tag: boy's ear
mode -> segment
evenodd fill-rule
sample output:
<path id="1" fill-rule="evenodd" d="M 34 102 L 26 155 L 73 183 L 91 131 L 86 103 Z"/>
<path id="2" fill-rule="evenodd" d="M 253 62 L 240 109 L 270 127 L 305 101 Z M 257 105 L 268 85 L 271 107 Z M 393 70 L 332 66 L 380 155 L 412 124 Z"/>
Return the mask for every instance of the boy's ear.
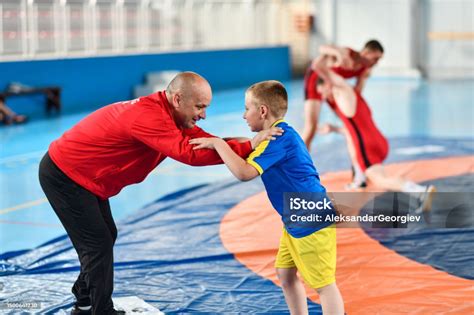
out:
<path id="1" fill-rule="evenodd" d="M 261 104 L 259 110 L 260 110 L 260 114 L 262 118 L 266 118 L 266 117 L 268 113 L 268 106 L 264 104 Z"/>

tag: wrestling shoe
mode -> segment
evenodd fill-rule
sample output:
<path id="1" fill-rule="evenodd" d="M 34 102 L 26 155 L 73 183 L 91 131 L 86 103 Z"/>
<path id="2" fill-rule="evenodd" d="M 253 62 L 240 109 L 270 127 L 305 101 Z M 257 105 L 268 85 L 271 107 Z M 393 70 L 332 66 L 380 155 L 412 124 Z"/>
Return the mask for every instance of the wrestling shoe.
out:
<path id="1" fill-rule="evenodd" d="M 351 166 L 352 176 L 352 182 L 344 186 L 345 190 L 352 191 L 361 189 L 367 187 L 367 179 L 365 175 L 366 174 L 360 173 L 356 174 L 356 172 L 353 166 Z"/>
<path id="2" fill-rule="evenodd" d="M 92 313 L 92 308 L 91 308 L 87 310 L 80 309 L 78 305 L 77 306 L 77 302 L 75 305 L 74 303 L 74 308 L 72 309 L 70 314 L 73 315 L 91 315 Z"/>
<path id="3" fill-rule="evenodd" d="M 70 314 L 73 315 L 91 315 L 92 313 L 92 308 L 87 310 L 81 310 L 77 304 L 75 304 L 73 309 Z M 119 310 L 115 310 L 115 309 L 110 313 L 107 314 L 114 315 L 125 315 L 126 313 L 125 311 Z"/>
<path id="4" fill-rule="evenodd" d="M 433 198 L 437 190 L 435 186 L 434 185 L 430 185 L 426 188 L 425 192 L 421 193 L 419 197 L 418 198 L 420 203 L 418 208 L 416 209 L 416 213 L 420 213 L 427 212 L 431 211 Z"/>

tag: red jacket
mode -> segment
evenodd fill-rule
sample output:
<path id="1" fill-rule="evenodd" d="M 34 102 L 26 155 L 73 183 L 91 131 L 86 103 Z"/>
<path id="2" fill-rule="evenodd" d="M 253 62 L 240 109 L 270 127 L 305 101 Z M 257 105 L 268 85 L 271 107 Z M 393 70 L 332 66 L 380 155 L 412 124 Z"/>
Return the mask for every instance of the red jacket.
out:
<path id="1" fill-rule="evenodd" d="M 189 142 L 189 138 L 206 137 L 214 137 L 196 126 L 191 129 L 180 129 L 175 123 L 172 117 L 170 105 L 164 91 L 131 101 L 121 102 L 106 106 L 86 117 L 56 140 L 49 146 L 49 155 L 56 165 L 69 177 L 75 182 L 99 197 L 105 199 L 118 194 L 125 186 L 143 181 L 149 173 L 167 157 L 172 158 L 183 163 L 195 166 L 213 165 L 223 163 L 216 151 L 207 149 L 199 150 L 193 150 Z M 245 158 L 252 150 L 250 142 L 240 143 L 233 140 L 227 142 L 236 153 Z"/>

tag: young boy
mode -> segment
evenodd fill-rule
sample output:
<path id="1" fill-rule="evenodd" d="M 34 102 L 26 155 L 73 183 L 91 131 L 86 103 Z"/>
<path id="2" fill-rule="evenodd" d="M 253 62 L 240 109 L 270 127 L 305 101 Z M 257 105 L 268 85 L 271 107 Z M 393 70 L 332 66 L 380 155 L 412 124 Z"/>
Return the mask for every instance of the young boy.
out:
<path id="1" fill-rule="evenodd" d="M 376 125 L 372 117 L 371 110 L 364 99 L 357 90 L 348 84 L 343 77 L 331 70 L 331 56 L 320 56 L 315 63 L 316 73 L 320 76 L 317 81 L 316 92 L 321 102 L 326 100 L 330 107 L 340 119 L 344 125 L 343 129 L 325 125 L 321 133 L 339 132 L 345 135 L 353 165 L 357 165 L 370 182 L 380 188 L 393 191 L 400 191 L 410 194 L 418 200 L 417 212 L 431 211 L 432 201 L 437 188 L 432 185 L 421 185 L 401 177 L 387 174 L 382 164 L 388 155 L 389 146 L 388 142 Z"/>
<path id="2" fill-rule="evenodd" d="M 334 58 L 338 62 L 330 69 L 334 72 L 346 79 L 356 78 L 354 89 L 361 94 L 367 80 L 372 70 L 383 56 L 384 52 L 384 48 L 378 40 L 372 39 L 365 43 L 364 48 L 360 51 L 356 51 L 348 47 L 341 47 L 330 45 L 323 45 L 319 47 L 320 56 L 326 55 Z M 319 115 L 322 103 L 320 98 L 320 94 L 316 91 L 316 83 L 319 77 L 317 70 L 317 63 L 320 57 L 313 60 L 305 75 L 304 82 L 305 101 L 304 104 L 304 128 L 302 132 L 302 138 L 310 151 L 311 144 L 318 128 Z M 366 176 L 360 169 L 357 163 L 353 162 L 353 181 L 346 187 L 351 188 L 366 187 Z"/>
<path id="3" fill-rule="evenodd" d="M 261 175 L 270 201 L 279 214 L 284 215 L 284 192 L 300 192 L 325 193 L 325 188 L 320 184 L 319 176 L 303 141 L 295 130 L 282 120 L 287 110 L 288 101 L 287 93 L 283 85 L 277 81 L 265 81 L 252 85 L 247 91 L 245 97 L 245 112 L 243 117 L 247 122 L 252 131 L 256 132 L 276 126 L 284 130 L 283 135 L 260 143 L 246 160 L 236 155 L 221 138 L 199 138 L 190 140 L 190 144 L 195 144 L 194 149 L 215 149 L 232 173 L 240 180 L 247 181 Z M 285 298 L 291 314 L 308 314 L 306 295 L 304 287 L 297 277 L 297 270 L 309 286 L 317 290 L 320 296 L 323 313 L 333 315 L 344 314 L 344 306 L 342 298 L 335 281 L 336 253 L 336 230 L 331 222 L 324 222 L 308 227 L 291 227 L 285 224 L 275 265 L 277 274 L 281 282 Z"/>

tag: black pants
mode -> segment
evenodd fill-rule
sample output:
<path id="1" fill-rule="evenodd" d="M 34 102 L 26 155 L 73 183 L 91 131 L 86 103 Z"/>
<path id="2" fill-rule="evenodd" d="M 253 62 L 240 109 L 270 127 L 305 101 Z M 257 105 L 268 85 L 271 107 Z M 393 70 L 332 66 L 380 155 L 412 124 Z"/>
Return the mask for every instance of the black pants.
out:
<path id="1" fill-rule="evenodd" d="M 112 298 L 113 286 L 113 248 L 117 235 L 117 230 L 111 212 L 109 200 L 102 200 L 70 179 L 56 166 L 47 152 L 40 163 L 39 176 L 41 186 L 55 212 L 66 230 L 79 257 L 81 270 L 71 292 L 76 296 L 78 306 L 92 305 L 92 314 L 107 314 L 112 312 L 113 308 Z"/>

